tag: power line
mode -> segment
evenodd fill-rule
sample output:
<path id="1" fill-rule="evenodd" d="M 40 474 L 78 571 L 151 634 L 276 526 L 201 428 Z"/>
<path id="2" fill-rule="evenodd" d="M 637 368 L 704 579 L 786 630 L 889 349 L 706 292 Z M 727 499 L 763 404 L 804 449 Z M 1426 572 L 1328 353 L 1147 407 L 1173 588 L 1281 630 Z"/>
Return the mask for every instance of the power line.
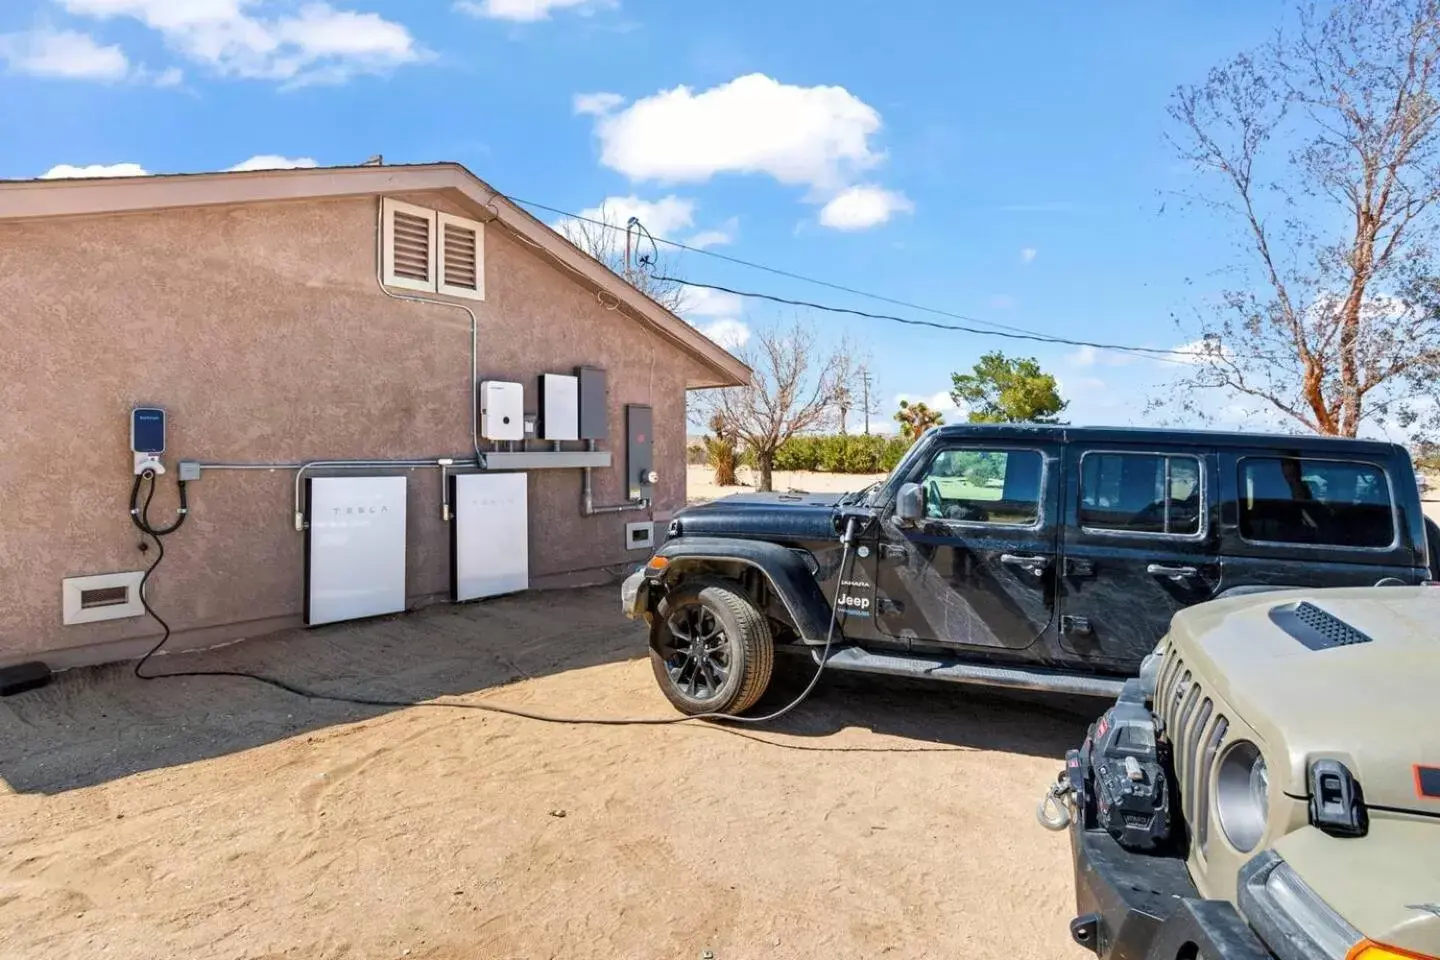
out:
<path id="1" fill-rule="evenodd" d="M 652 242 L 790 279 L 938 316 L 991 328 L 993 330 L 977 330 L 972 327 L 937 323 L 786 299 L 767 294 L 741 292 L 718 286 L 658 276 L 653 278 L 693 287 L 706 288 L 739 296 L 826 311 L 987 336 L 998 336 L 1011 339 L 1089 347 L 1161 358 L 1168 355 L 1193 357 L 1193 351 L 1079 341 L 1043 334 L 1033 330 L 943 310 L 788 271 L 783 269 L 663 238 L 650 237 Z M 580 215 L 544 204 L 506 195 L 508 201 L 614 231 L 629 231 L 627 227 Z"/>
<path id="2" fill-rule="evenodd" d="M 764 293 L 738 290 L 718 285 L 686 280 L 665 275 L 651 274 L 652 280 L 715 291 L 745 298 L 758 299 L 785 305 L 795 306 L 827 312 L 895 322 L 908 325 L 1010 339 L 1125 352 L 1161 359 L 1166 355 L 1193 356 L 1185 350 L 1131 346 L 1073 339 L 1027 332 L 1023 333 L 978 329 L 973 327 L 864 311 L 781 297 Z"/>
<path id="3" fill-rule="evenodd" d="M 1016 332 L 1034 334 L 1035 331 L 920 305 L 824 280 L 799 274 L 779 268 L 667 239 L 650 237 L 653 242 L 748 268 L 866 298 L 953 319 Z M 626 227 L 573 213 L 539 203 L 507 195 L 505 199 L 515 203 L 614 231 L 625 231 Z"/>

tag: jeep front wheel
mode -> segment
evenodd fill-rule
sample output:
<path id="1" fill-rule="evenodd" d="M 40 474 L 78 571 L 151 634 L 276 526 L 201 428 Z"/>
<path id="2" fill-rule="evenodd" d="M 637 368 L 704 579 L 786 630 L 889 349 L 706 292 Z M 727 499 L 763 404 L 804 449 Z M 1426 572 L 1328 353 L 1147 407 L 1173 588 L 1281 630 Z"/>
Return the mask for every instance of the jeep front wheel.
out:
<path id="1" fill-rule="evenodd" d="M 767 619 L 732 582 L 709 579 L 680 583 L 660 603 L 652 630 L 651 661 L 653 672 L 665 696 L 679 710 L 690 715 L 710 713 L 737 715 L 750 708 L 763 695 L 771 678 L 774 657 L 773 640 Z"/>

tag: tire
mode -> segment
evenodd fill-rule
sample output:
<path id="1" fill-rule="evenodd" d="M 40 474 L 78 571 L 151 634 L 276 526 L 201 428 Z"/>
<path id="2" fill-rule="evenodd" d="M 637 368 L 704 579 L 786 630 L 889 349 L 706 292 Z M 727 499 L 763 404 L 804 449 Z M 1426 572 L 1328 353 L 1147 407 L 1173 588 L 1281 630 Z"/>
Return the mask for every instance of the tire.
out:
<path id="1" fill-rule="evenodd" d="M 731 580 L 703 578 L 679 583 L 659 605 L 651 636 L 651 667 L 665 697 L 681 712 L 691 715 L 711 713 L 737 715 L 754 706 L 768 687 L 774 667 L 774 646 L 768 620 Z M 699 640 L 705 655 L 698 661 L 688 653 Z"/>

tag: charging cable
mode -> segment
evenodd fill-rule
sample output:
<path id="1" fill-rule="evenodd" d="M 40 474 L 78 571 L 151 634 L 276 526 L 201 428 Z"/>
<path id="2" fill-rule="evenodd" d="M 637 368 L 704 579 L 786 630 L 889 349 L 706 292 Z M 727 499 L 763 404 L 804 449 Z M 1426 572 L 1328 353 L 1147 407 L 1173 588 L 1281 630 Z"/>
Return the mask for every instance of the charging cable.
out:
<path id="1" fill-rule="evenodd" d="M 132 498 L 132 514 L 137 526 L 156 541 L 157 555 L 141 582 L 141 598 L 146 612 L 163 627 L 163 637 L 134 666 L 134 675 L 143 680 L 192 677 L 197 678 L 235 678 L 252 680 L 307 699 L 386 708 L 405 708 L 420 707 L 477 710 L 552 724 L 606 726 L 662 726 L 701 720 L 709 720 L 748 724 L 767 723 L 790 713 L 808 699 L 820 680 L 833 644 L 839 616 L 839 594 L 850 567 L 856 530 L 856 517 L 849 518 L 841 538 L 843 547 L 834 603 L 823 649 L 814 674 L 802 692 L 783 707 L 762 716 L 739 716 L 717 712 L 662 718 L 605 718 L 556 716 L 493 703 L 477 702 L 466 703 L 388 699 L 327 693 L 310 689 L 266 675 L 237 670 L 207 670 L 146 674 L 142 669 L 151 657 L 157 654 L 170 637 L 170 627 L 145 600 L 144 585 L 164 555 L 162 537 L 179 529 L 187 515 L 184 482 L 180 481 L 181 515 L 170 527 L 157 530 L 148 523 L 148 508 L 155 489 L 154 475 L 150 473 L 150 491 L 138 512 L 135 506 L 141 479 L 138 475 Z"/>
<path id="2" fill-rule="evenodd" d="M 157 527 L 150 522 L 149 511 L 157 486 L 157 472 L 148 468 L 135 475 L 130 502 L 130 515 L 133 523 L 142 533 L 153 539 L 156 549 L 156 556 L 147 568 L 140 582 L 139 595 L 143 608 L 162 628 L 162 637 L 134 666 L 135 675 L 142 679 L 152 679 L 141 673 L 141 668 L 170 639 L 171 627 L 151 606 L 147 594 L 148 582 L 165 556 L 163 538 L 179 530 L 189 516 L 186 481 L 178 480 L 179 505 L 177 509 L 177 517 L 169 526 Z M 148 489 L 142 506 L 139 499 L 142 482 L 148 482 Z M 146 549 L 143 540 L 140 549 Z"/>

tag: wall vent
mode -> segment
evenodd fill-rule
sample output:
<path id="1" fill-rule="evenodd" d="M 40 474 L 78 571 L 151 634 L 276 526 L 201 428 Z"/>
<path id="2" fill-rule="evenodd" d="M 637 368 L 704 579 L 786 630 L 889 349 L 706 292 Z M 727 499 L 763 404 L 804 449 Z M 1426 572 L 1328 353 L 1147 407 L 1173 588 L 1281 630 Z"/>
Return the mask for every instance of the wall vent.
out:
<path id="1" fill-rule="evenodd" d="M 382 277 L 385 284 L 397 288 L 479 300 L 484 300 L 484 226 L 481 222 L 386 198 L 382 202 Z"/>
<path id="2" fill-rule="evenodd" d="M 140 586 L 144 576 L 144 571 L 125 572 L 63 579 L 62 584 L 62 617 L 64 625 L 72 625 L 144 616 L 145 612 L 140 595 Z"/>
<path id="3" fill-rule="evenodd" d="M 474 299 L 484 299 L 484 241 L 483 224 L 442 213 L 437 216 L 440 228 L 439 282 L 438 293 Z"/>

